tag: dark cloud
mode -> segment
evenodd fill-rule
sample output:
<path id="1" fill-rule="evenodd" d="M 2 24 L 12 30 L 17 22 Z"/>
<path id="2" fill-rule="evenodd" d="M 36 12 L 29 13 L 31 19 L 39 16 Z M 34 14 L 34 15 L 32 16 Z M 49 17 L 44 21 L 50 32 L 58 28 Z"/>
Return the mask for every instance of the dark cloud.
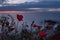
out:
<path id="1" fill-rule="evenodd" d="M 4 4 L 2 3 L 6 0 L 0 0 L 0 4 Z"/>
<path id="2" fill-rule="evenodd" d="M 0 10 L 25 10 L 27 8 L 60 8 L 60 1 L 50 1 L 46 2 L 36 2 L 38 3 L 33 2 L 27 3 L 19 4 L 15 6 L 11 5 L 13 6 L 4 6 L 0 7 Z"/>
<path id="3" fill-rule="evenodd" d="M 60 1 L 60 0 L 37 0 L 40 1 Z"/>

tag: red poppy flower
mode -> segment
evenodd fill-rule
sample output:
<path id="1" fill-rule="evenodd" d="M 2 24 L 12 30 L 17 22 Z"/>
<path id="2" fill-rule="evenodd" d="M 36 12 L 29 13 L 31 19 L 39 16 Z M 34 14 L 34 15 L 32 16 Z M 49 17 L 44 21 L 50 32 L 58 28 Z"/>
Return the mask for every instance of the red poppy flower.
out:
<path id="1" fill-rule="evenodd" d="M 47 35 L 46 32 L 39 32 L 39 36 L 44 37 Z"/>
<path id="2" fill-rule="evenodd" d="M 45 27 L 49 30 L 52 28 L 50 27 L 52 26 L 48 25 Z"/>
<path id="3" fill-rule="evenodd" d="M 10 32 L 14 30 L 15 28 L 10 27 L 9 30 Z"/>
<path id="4" fill-rule="evenodd" d="M 39 26 L 35 24 L 33 24 L 33 27 L 37 27 L 38 30 L 40 30 L 41 26 Z"/>
<path id="5" fill-rule="evenodd" d="M 22 21 L 23 17 L 22 15 L 18 15 L 17 13 L 17 19 L 20 21 Z"/>
<path id="6" fill-rule="evenodd" d="M 33 27 L 37 27 L 37 25 L 35 24 L 33 24 Z"/>
<path id="7" fill-rule="evenodd" d="M 54 37 L 58 40 L 60 40 L 60 35 Z"/>
<path id="8" fill-rule="evenodd" d="M 42 29 L 41 28 L 41 26 L 38 26 L 38 30 Z"/>
<path id="9" fill-rule="evenodd" d="M 53 39 L 60 40 L 60 34 L 58 35 L 52 36 Z"/>
<path id="10" fill-rule="evenodd" d="M 58 38 L 56 39 L 60 39 L 60 35 L 56 37 Z"/>
<path id="11" fill-rule="evenodd" d="M 9 22 L 6 22 L 7 27 L 9 24 Z"/>

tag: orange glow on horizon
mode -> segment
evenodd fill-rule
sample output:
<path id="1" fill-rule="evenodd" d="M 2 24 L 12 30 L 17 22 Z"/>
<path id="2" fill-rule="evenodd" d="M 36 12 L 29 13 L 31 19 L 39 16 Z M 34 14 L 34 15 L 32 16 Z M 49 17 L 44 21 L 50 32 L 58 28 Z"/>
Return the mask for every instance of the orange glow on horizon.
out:
<path id="1" fill-rule="evenodd" d="M 30 8 L 26 10 L 17 11 L 19 10 L 15 11 L 17 10 L 13 11 L 15 10 L 7 11 L 0 11 L 0 14 L 19 14 L 20 12 L 20 14 L 24 13 L 22 14 L 27 13 L 33 13 L 44 12 L 60 12 L 60 8 Z"/>
<path id="2" fill-rule="evenodd" d="M 9 14 L 14 14 L 23 13 L 25 12 L 19 11 L 0 11 L 0 14 L 6 14 L 4 13 Z"/>

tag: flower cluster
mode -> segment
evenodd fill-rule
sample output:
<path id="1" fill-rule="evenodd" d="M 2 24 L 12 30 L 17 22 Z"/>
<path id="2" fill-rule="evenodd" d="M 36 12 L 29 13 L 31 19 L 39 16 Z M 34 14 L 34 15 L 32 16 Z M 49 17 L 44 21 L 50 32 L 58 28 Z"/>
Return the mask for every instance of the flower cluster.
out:
<path id="1" fill-rule="evenodd" d="M 7 33 L 7 34 L 15 30 L 15 37 L 16 37 L 16 33 L 17 35 L 20 35 L 16 40 L 18 40 L 19 37 L 21 36 L 21 40 L 23 40 L 24 38 L 27 40 L 27 39 L 30 40 L 31 39 L 31 40 L 35 40 L 36 39 L 36 40 L 41 40 L 41 37 L 43 40 L 50 40 L 48 38 L 50 38 L 52 40 L 52 38 L 55 36 L 56 39 L 58 40 L 60 38 L 60 36 L 55 36 L 56 34 L 59 34 L 60 35 L 59 33 L 60 33 L 60 31 L 59 32 L 56 31 L 59 29 L 60 26 L 57 24 L 57 22 L 51 20 L 46 20 L 44 21 L 45 24 L 44 24 L 44 29 L 43 26 L 38 25 L 35 23 L 35 21 L 32 21 L 32 22 L 30 26 L 26 24 L 23 24 L 22 27 L 23 29 L 22 29 L 21 35 L 20 34 L 17 34 L 16 30 L 17 31 L 17 28 L 19 24 L 17 24 L 17 27 L 13 27 L 16 26 L 14 21 L 14 18 L 12 16 L 9 16 L 11 18 L 11 22 L 7 18 L 8 18 L 3 16 L 1 17 L 1 19 L 0 19 L 0 25 L 2 25 L 2 29 L 1 30 L 2 30 L 2 34 L 4 34 L 4 32 Z M 20 21 L 25 21 L 23 20 L 24 17 L 23 17 L 23 15 L 20 15 L 18 14 L 16 15 L 16 18 L 17 18 L 17 22 L 20 22 Z M 29 27 L 32 29 L 30 30 L 29 31 L 26 29 Z M 33 31 L 33 29 L 36 31 Z M 56 27 L 55 25 L 57 25 Z M 34 37 L 32 38 L 32 37 Z M 43 29 L 42 29 L 43 28 Z M 57 32 L 57 33 L 56 32 Z M 6 35 L 6 34 L 5 34 Z M 22 36 L 21 35 L 22 35 Z"/>

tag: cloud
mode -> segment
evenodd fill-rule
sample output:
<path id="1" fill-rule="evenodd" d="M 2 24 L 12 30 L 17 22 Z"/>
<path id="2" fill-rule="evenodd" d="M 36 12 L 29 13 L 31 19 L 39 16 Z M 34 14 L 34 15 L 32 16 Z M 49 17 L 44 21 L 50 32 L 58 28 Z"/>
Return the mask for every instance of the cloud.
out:
<path id="1" fill-rule="evenodd" d="M 60 8 L 28 8 L 23 10 L 17 11 L 18 10 L 6 11 L 0 11 L 0 13 L 8 13 L 6 14 L 10 13 L 14 14 L 23 13 L 35 13 L 46 12 L 60 12 Z"/>
<path id="2" fill-rule="evenodd" d="M 37 0 L 40 1 L 60 1 L 60 0 Z"/>
<path id="3" fill-rule="evenodd" d="M 38 0 L 6 0 L 8 1 L 4 1 L 4 3 L 9 4 L 19 4 L 27 2 L 36 2 Z"/>
<path id="4" fill-rule="evenodd" d="M 0 6 L 1 7 L 2 7 L 1 3 Z"/>
<path id="5" fill-rule="evenodd" d="M 2 6 L 1 4 L 0 9 L 1 10 L 25 10 L 28 8 L 60 8 L 60 1 L 50 1 L 46 2 L 27 2 L 19 4 L 7 4 Z M 29 10 L 27 10 L 27 11 L 28 11 Z"/>

